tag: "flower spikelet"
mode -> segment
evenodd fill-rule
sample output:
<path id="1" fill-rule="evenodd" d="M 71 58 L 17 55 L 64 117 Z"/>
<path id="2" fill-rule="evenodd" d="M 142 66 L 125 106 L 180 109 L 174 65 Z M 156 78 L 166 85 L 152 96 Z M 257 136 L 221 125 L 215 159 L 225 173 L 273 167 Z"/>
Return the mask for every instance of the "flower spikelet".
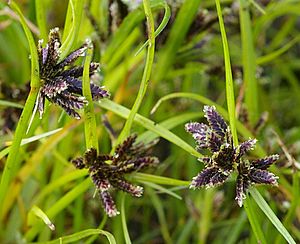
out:
<path id="1" fill-rule="evenodd" d="M 156 157 L 149 155 L 149 150 L 152 144 L 146 145 L 142 143 L 136 143 L 137 135 L 133 135 L 125 139 L 124 142 L 117 146 L 114 154 L 102 154 L 98 155 L 96 148 L 91 148 L 85 153 L 83 157 L 79 157 L 72 160 L 73 165 L 78 169 L 87 168 L 94 184 L 99 193 L 102 204 L 106 213 L 110 217 L 116 216 L 119 213 L 111 195 L 112 189 L 125 191 L 126 192 L 135 197 L 141 197 L 143 193 L 143 188 L 133 184 L 126 179 L 125 175 L 142 170 L 142 169 L 157 165 L 159 161 Z"/>
<path id="2" fill-rule="evenodd" d="M 70 53 L 67 57 L 60 61 L 60 51 L 61 43 L 58 28 L 54 28 L 49 32 L 48 42 L 44 48 L 43 45 L 43 40 L 38 41 L 38 52 L 40 73 L 40 77 L 42 84 L 37 101 L 37 108 L 42 118 L 44 111 L 45 98 L 64 109 L 67 114 L 77 119 L 80 119 L 80 115 L 75 111 L 83 108 L 87 101 L 82 94 L 82 82 L 80 78 L 83 74 L 83 66 L 75 66 L 74 63 L 79 57 L 84 55 L 90 43 L 87 42 L 77 49 Z M 91 83 L 90 86 L 93 100 L 97 100 L 102 98 L 109 97 L 109 93 L 101 87 Z M 89 73 L 90 77 L 96 73 L 100 65 L 97 63 L 90 63 Z"/>
<path id="3" fill-rule="evenodd" d="M 223 184 L 235 169 L 239 173 L 236 182 L 236 200 L 239 206 L 242 206 L 243 201 L 246 197 L 246 194 L 251 185 L 256 184 L 264 184 L 277 185 L 277 177 L 272 173 L 267 171 L 268 167 L 274 163 L 278 159 L 278 155 L 273 155 L 260 159 L 250 161 L 244 158 L 250 150 L 253 150 L 257 141 L 256 139 L 249 139 L 236 146 L 234 146 L 231 132 L 227 124 L 222 117 L 216 110 L 215 106 L 204 106 L 204 116 L 207 120 L 208 124 L 194 122 L 188 123 L 185 126 L 186 131 L 191 133 L 197 144 L 197 150 L 208 149 L 211 153 L 211 155 L 200 158 L 198 160 L 204 163 L 205 167 L 197 176 L 193 177 L 190 187 L 194 189 L 204 187 L 208 188 Z"/>

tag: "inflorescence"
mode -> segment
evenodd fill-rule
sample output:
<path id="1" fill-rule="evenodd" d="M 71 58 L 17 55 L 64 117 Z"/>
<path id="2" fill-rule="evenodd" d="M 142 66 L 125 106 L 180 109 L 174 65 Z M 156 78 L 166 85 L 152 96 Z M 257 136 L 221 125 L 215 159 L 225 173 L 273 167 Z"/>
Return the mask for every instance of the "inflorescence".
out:
<path id="1" fill-rule="evenodd" d="M 98 155 L 96 149 L 94 148 L 89 149 L 83 156 L 72 160 L 74 166 L 79 169 L 88 168 L 90 176 L 96 188 L 100 195 L 101 201 L 105 211 L 110 218 L 119 214 L 110 192 L 113 188 L 119 190 L 126 192 L 135 197 L 141 197 L 143 193 L 143 189 L 141 186 L 137 186 L 125 179 L 124 175 L 152 166 L 156 165 L 160 162 L 155 156 L 149 156 L 149 150 L 153 144 L 146 145 L 142 143 L 136 143 L 136 135 L 128 137 L 124 142 L 118 145 L 113 155 L 109 154 Z"/>
<path id="2" fill-rule="evenodd" d="M 83 106 L 88 102 L 82 94 L 82 82 L 79 78 L 83 76 L 83 66 L 73 66 L 74 62 L 81 56 L 83 56 L 89 45 L 88 41 L 79 48 L 70 53 L 67 57 L 60 61 L 60 49 L 61 44 L 58 27 L 54 29 L 50 30 L 48 44 L 47 42 L 46 47 L 42 47 L 43 40 L 40 40 L 38 44 L 38 50 L 40 74 L 40 78 L 42 82 L 42 86 L 40 90 L 37 102 L 37 107 L 41 117 L 44 112 L 44 106 L 46 97 L 51 102 L 57 104 L 65 110 L 67 114 L 80 120 L 80 115 L 75 110 L 83 108 Z M 109 93 L 101 87 L 94 84 L 90 83 L 91 92 L 93 100 L 97 100 L 102 98 L 109 97 Z M 89 72 L 90 78 L 99 68 L 99 63 L 91 63 L 90 66 Z"/>
<path id="3" fill-rule="evenodd" d="M 264 184 L 277 185 L 277 177 L 272 173 L 267 171 L 268 167 L 274 163 L 278 159 L 279 155 L 272 155 L 258 160 L 250 161 L 244 158 L 245 154 L 254 148 L 257 140 L 255 139 L 250 139 L 236 146 L 234 146 L 231 132 L 229 127 L 221 116 L 216 110 L 214 106 L 204 106 L 204 113 L 209 125 L 197 122 L 187 123 L 185 126 L 186 131 L 192 134 L 197 143 L 197 150 L 208 149 L 213 155 L 200 158 L 198 159 L 205 164 L 205 167 L 198 175 L 194 177 L 190 185 L 191 188 L 210 187 L 219 185 L 225 182 L 233 171 L 237 170 L 238 174 L 236 188 L 236 200 L 239 206 L 242 206 L 244 200 L 249 187 L 253 184 Z"/>

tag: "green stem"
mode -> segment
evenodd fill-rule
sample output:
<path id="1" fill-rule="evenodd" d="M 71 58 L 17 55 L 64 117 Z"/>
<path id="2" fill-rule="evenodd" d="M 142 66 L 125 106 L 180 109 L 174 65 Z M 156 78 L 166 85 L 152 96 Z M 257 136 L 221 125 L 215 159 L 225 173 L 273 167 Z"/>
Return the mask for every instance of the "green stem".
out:
<path id="1" fill-rule="evenodd" d="M 88 48 L 85 59 L 82 83 L 83 95 L 87 100 L 89 104 L 85 106 L 84 110 L 85 118 L 84 127 L 85 131 L 86 147 L 87 149 L 92 147 L 97 149 L 98 151 L 98 142 L 97 135 L 96 130 L 97 132 L 96 120 L 94 112 L 94 107 L 91 93 L 90 84 L 89 70 L 92 57 L 93 50 L 92 48 Z"/>
<path id="2" fill-rule="evenodd" d="M 3 205 L 4 199 L 7 193 L 7 190 L 12 178 L 15 174 L 19 167 L 18 158 L 21 141 L 25 133 L 30 117 L 31 116 L 39 90 L 40 85 L 39 74 L 39 68 L 38 57 L 35 42 L 33 38 L 32 34 L 26 23 L 25 19 L 18 6 L 13 2 L 11 2 L 11 8 L 19 15 L 21 23 L 29 43 L 31 59 L 31 81 L 30 83 L 31 89 L 18 123 L 8 157 L 5 166 L 1 179 L 0 188 L 0 209 L 1 219 L 4 217 L 2 216 L 3 210 Z"/>
<path id="3" fill-rule="evenodd" d="M 67 56 L 70 51 L 76 44 L 77 39 L 80 28 L 82 16 L 82 14 L 84 6 L 84 0 L 78 0 L 74 2 L 75 1 L 70 0 L 69 3 L 67 17 L 65 23 L 64 31 L 62 41 L 63 39 L 63 42 L 61 48 L 60 47 L 61 53 L 60 58 L 61 60 Z M 66 31 L 70 31 L 69 32 L 67 36 Z"/>
<path id="4" fill-rule="evenodd" d="M 36 18 L 39 29 L 40 34 L 40 38 L 46 41 L 47 39 L 47 33 L 46 20 L 45 5 L 45 1 L 37 0 L 35 0 Z"/>
<path id="5" fill-rule="evenodd" d="M 238 144 L 238 140 L 236 128 L 235 107 L 235 102 L 234 91 L 232 74 L 231 67 L 230 57 L 228 43 L 223 19 L 222 14 L 222 12 L 219 0 L 215 0 L 218 15 L 221 34 L 223 46 L 224 58 L 225 65 L 226 87 L 226 95 L 228 111 L 229 117 L 230 127 L 233 138 L 234 145 L 237 146 Z"/>
<path id="6" fill-rule="evenodd" d="M 256 62 L 255 51 L 253 43 L 253 37 L 252 32 L 251 21 L 248 6 L 249 3 L 245 0 L 240 0 L 240 13 L 239 11 L 240 19 L 241 36 L 242 44 L 243 74 L 244 72 L 243 78 L 245 86 L 245 102 L 248 110 L 250 123 L 253 125 L 255 124 L 258 118 L 258 110 L 257 87 L 257 82 L 255 77 L 256 73 Z"/>
<path id="7" fill-rule="evenodd" d="M 152 14 L 149 0 L 145 0 L 143 1 L 144 7 L 144 9 L 147 21 L 149 45 L 148 45 L 146 62 L 140 87 L 137 97 L 133 106 L 130 112 L 129 116 L 121 133 L 118 139 L 117 144 L 121 143 L 126 137 L 130 135 L 130 130 L 132 126 L 134 119 L 135 116 L 138 111 L 143 99 L 146 92 L 148 86 L 154 59 L 155 45 L 154 22 Z"/>

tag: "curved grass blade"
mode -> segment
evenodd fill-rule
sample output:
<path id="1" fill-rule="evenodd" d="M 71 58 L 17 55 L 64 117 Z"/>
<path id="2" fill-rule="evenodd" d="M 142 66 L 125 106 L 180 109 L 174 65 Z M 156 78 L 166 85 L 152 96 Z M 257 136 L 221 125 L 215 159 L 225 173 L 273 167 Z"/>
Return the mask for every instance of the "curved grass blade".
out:
<path id="1" fill-rule="evenodd" d="M 188 186 L 190 183 L 190 181 L 185 181 L 172 178 L 165 177 L 161 176 L 154 175 L 142 173 L 136 173 L 133 177 L 135 180 L 140 181 L 152 182 L 153 183 L 165 185 L 180 186 Z"/>
<path id="2" fill-rule="evenodd" d="M 121 203 L 121 219 L 123 232 L 124 238 L 124 240 L 126 244 L 130 244 L 132 243 L 130 239 L 130 236 L 128 230 L 126 221 L 125 208 L 125 199 L 126 195 L 123 193 L 122 192 Z"/>
<path id="3" fill-rule="evenodd" d="M 157 184 L 150 182 L 143 181 L 139 181 L 139 182 L 152 188 L 158 191 L 158 193 L 164 193 L 169 195 L 179 200 L 182 200 L 182 197 L 170 190 Z"/>
<path id="4" fill-rule="evenodd" d="M 50 219 L 53 218 L 64 209 L 69 206 L 71 202 L 72 202 L 79 196 L 88 190 L 89 187 L 91 187 L 92 183 L 90 179 L 88 178 L 83 181 L 71 190 L 61 198 L 46 211 L 45 212 L 45 213 Z M 37 223 L 30 229 L 29 229 L 25 235 L 26 240 L 28 241 L 32 241 L 35 237 L 41 230 L 43 227 L 43 223 L 39 222 L 35 222 Z"/>
<path id="5" fill-rule="evenodd" d="M 253 188 L 249 191 L 253 198 L 256 202 L 257 204 L 265 214 L 275 227 L 282 235 L 289 244 L 296 244 L 296 243 L 290 234 L 278 218 L 274 213 L 270 207 L 261 195 L 256 188 Z"/>
<path id="6" fill-rule="evenodd" d="M 9 107 L 11 107 L 23 109 L 25 107 L 22 105 L 17 103 L 4 100 L 0 100 L 0 106 Z"/>
<path id="7" fill-rule="evenodd" d="M 243 77 L 245 88 L 245 101 L 249 115 L 249 119 L 250 123 L 254 126 L 259 116 L 258 105 L 258 97 L 257 93 L 258 87 L 257 81 L 255 76 L 256 76 L 255 50 L 254 45 L 252 31 L 250 14 L 248 6 L 248 2 L 245 0 L 240 0 L 240 8 L 239 12 L 240 20 L 241 38 L 242 42 L 242 49 L 243 71 Z"/>
<path id="8" fill-rule="evenodd" d="M 55 226 L 54 225 L 50 220 L 46 214 L 38 207 L 35 204 L 31 209 L 29 213 L 29 217 L 32 213 L 33 214 L 39 218 L 53 231 L 55 230 Z M 30 222 L 30 216 L 28 221 Z"/>
<path id="9" fill-rule="evenodd" d="M 209 99 L 203 96 L 197 94 L 191 93 L 171 93 L 159 99 L 152 109 L 151 113 L 154 113 L 158 108 L 161 104 L 161 103 L 170 99 L 179 98 L 186 98 L 194 100 L 199 102 L 205 105 L 208 105 L 215 106 L 222 116 L 227 120 L 229 119 L 228 113 L 225 109 L 216 103 Z M 238 121 L 236 121 L 236 125 L 239 132 L 244 138 L 254 138 L 254 136 L 243 124 Z M 258 156 L 262 157 L 266 155 L 264 149 L 257 144 L 254 152 L 256 152 Z"/>
<path id="10" fill-rule="evenodd" d="M 117 144 L 119 144 L 127 138 L 130 134 L 131 126 L 132 126 L 134 119 L 139 109 L 146 92 L 149 82 L 152 69 L 153 62 L 154 60 L 155 44 L 154 25 L 154 21 L 151 9 L 149 0 L 144 0 L 143 2 L 145 14 L 147 21 L 147 25 L 149 45 L 148 46 L 145 66 L 139 90 L 136 99 L 127 119 L 123 129 L 120 134 L 117 140 Z"/>
<path id="11" fill-rule="evenodd" d="M 78 36 L 79 31 L 82 17 L 82 13 L 84 8 L 84 0 L 77 0 L 74 4 L 73 0 L 69 0 L 69 7 L 67 8 L 71 9 L 71 11 L 72 17 L 69 17 L 69 10 L 68 12 L 67 19 L 65 25 L 64 32 L 67 31 L 68 29 L 69 33 L 65 39 L 64 38 L 67 35 L 64 33 L 63 37 L 63 42 L 61 47 L 60 50 L 61 51 L 60 60 L 64 59 L 68 54 L 76 43 L 76 39 Z"/>
<path id="12" fill-rule="evenodd" d="M 201 112 L 193 112 L 189 113 L 186 113 L 171 117 L 172 118 L 167 119 L 164 121 L 158 124 L 166 129 L 170 130 L 175 127 L 179 125 L 181 125 L 187 122 L 187 121 L 191 121 L 197 118 L 203 117 L 203 113 Z M 142 141 L 145 143 L 150 142 L 154 140 L 159 137 L 158 134 L 157 134 L 152 131 L 146 131 L 137 138 L 137 141 Z"/>
<path id="13" fill-rule="evenodd" d="M 156 30 L 155 30 L 154 34 L 155 38 L 162 32 L 168 23 L 169 20 L 171 16 L 171 12 L 169 7 L 167 3 L 165 2 L 161 3 L 161 4 L 165 11 L 164 14 L 164 16 L 160 24 Z M 149 43 L 149 40 L 147 40 L 138 50 L 135 54 L 136 57 Z"/>
<path id="14" fill-rule="evenodd" d="M 70 235 L 64 236 L 52 241 L 42 242 L 35 242 L 35 244 L 54 244 L 69 243 L 73 243 L 78 242 L 84 238 L 95 235 L 103 235 L 106 237 L 110 244 L 116 244 L 116 241 L 114 237 L 110 232 L 98 229 L 88 229 Z"/>
<path id="15" fill-rule="evenodd" d="M 282 47 L 274 51 L 273 52 L 263 56 L 259 57 L 256 59 L 256 63 L 259 65 L 263 65 L 268 63 L 274 60 L 284 53 L 288 51 L 291 47 L 300 41 L 300 35 L 297 35 L 297 36 Z"/>
<path id="16" fill-rule="evenodd" d="M 86 145 L 87 149 L 92 147 L 97 149 L 98 151 L 98 144 L 97 131 L 96 120 L 94 112 L 94 106 L 91 93 L 90 84 L 89 70 L 92 57 L 93 50 L 90 46 L 87 50 L 87 51 L 84 63 L 83 79 L 82 82 L 83 96 L 87 99 L 88 103 L 84 108 L 84 112 L 85 116 L 84 126 Z"/>
<path id="17" fill-rule="evenodd" d="M 236 146 L 238 144 L 238 140 L 236 128 L 235 103 L 234 91 L 232 74 L 230 57 L 228 43 L 224 24 L 222 14 L 222 12 L 219 0 L 215 0 L 216 5 L 220 28 L 223 47 L 224 59 L 225 65 L 225 69 L 226 91 L 226 96 L 227 104 L 229 119 L 230 127 L 233 138 L 233 141 Z"/>
<path id="18" fill-rule="evenodd" d="M 40 34 L 40 38 L 46 41 L 47 39 L 48 33 L 46 25 L 46 18 L 47 20 L 45 9 L 45 5 L 44 7 L 45 1 L 35 0 L 35 4 L 36 18 Z"/>
<path id="19" fill-rule="evenodd" d="M 157 134 L 169 141 L 180 147 L 189 153 L 197 157 L 203 156 L 192 147 L 180 138 L 173 133 L 151 120 L 144 117 L 138 114 L 135 115 L 134 121 L 142 126 L 147 129 L 152 131 Z M 112 101 L 106 99 L 102 99 L 100 103 L 97 103 L 97 105 L 107 110 L 111 111 L 120 116 L 124 118 L 128 118 L 130 111 L 130 110 Z"/>
<path id="20" fill-rule="evenodd" d="M 2 220 L 3 209 L 3 205 L 4 199 L 6 195 L 8 187 L 12 178 L 16 173 L 17 169 L 19 168 L 19 162 L 18 157 L 21 141 L 25 133 L 27 125 L 33 110 L 38 93 L 40 84 L 39 75 L 39 65 L 37 52 L 35 43 L 32 34 L 29 29 L 27 25 L 24 17 L 17 4 L 12 1 L 10 5 L 13 10 L 19 15 L 21 24 L 26 35 L 29 45 L 30 49 L 31 61 L 31 80 L 30 84 L 31 88 L 19 121 L 16 129 L 13 141 L 10 152 L 7 159 L 3 173 L 1 178 L 0 189 L 0 217 Z"/>

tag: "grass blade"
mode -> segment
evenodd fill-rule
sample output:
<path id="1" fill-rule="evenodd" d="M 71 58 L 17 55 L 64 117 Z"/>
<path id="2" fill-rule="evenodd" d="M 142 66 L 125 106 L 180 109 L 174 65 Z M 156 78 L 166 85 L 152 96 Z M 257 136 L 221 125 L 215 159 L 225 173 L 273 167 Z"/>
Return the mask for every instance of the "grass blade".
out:
<path id="1" fill-rule="evenodd" d="M 250 191 L 251 194 L 253 198 L 256 202 L 257 204 L 265 214 L 275 227 L 282 235 L 289 244 L 296 244 L 296 243 L 292 237 L 275 214 L 274 213 L 270 207 L 258 191 L 257 189 L 253 188 Z"/>
<path id="2" fill-rule="evenodd" d="M 253 41 L 251 22 L 248 4 L 247 0 L 240 0 L 240 9 L 239 13 L 242 45 L 243 73 L 243 77 L 245 88 L 245 100 L 246 106 L 248 110 L 249 116 L 249 120 L 252 126 L 256 123 L 259 116 L 258 106 L 257 85 L 256 76 L 255 78 L 256 73 L 255 52 Z"/>
<path id="3" fill-rule="evenodd" d="M 202 155 L 192 147 L 173 133 L 161 126 L 160 126 L 154 122 L 138 114 L 135 115 L 134 121 L 139 124 L 145 128 L 154 132 L 169 141 L 180 147 L 191 154 L 197 157 L 201 157 Z M 124 107 L 109 100 L 105 99 L 103 99 L 98 105 L 103 108 L 107 110 L 111 111 L 120 116 L 124 118 L 128 118 L 130 111 L 130 110 Z"/>
<path id="4" fill-rule="evenodd" d="M 34 107 L 36 98 L 38 93 L 40 84 L 39 77 L 39 68 L 38 57 L 35 43 L 32 34 L 29 29 L 26 22 L 24 17 L 17 4 L 12 1 L 10 7 L 19 15 L 22 26 L 27 38 L 29 45 L 30 49 L 31 61 L 31 81 L 30 83 L 31 89 L 20 118 L 16 129 L 13 141 L 10 152 L 7 159 L 3 173 L 1 178 L 0 189 L 0 215 L 2 220 L 3 208 L 3 202 L 6 195 L 9 184 L 12 178 L 15 174 L 19 166 L 18 158 L 21 141 L 25 133 L 32 111 Z"/>
<path id="5" fill-rule="evenodd" d="M 89 74 L 90 74 L 89 70 L 92 57 L 93 50 L 91 46 L 87 51 L 84 63 L 83 80 L 82 82 L 83 96 L 87 99 L 88 103 L 84 108 L 85 119 L 84 124 L 86 147 L 87 149 L 92 147 L 98 150 L 98 144 L 97 131 L 96 120 L 94 112 L 94 104 L 92 98 L 90 86 L 90 79 Z"/>
<path id="6" fill-rule="evenodd" d="M 64 236 L 52 241 L 44 242 L 35 242 L 35 244 L 52 244 L 71 243 L 78 242 L 84 238 L 95 235 L 103 235 L 106 237 L 110 244 L 116 244 L 116 241 L 113 235 L 109 232 L 103 230 L 97 229 L 88 229 L 70 235 Z"/>
<path id="7" fill-rule="evenodd" d="M 146 92 L 149 82 L 152 69 L 152 65 L 154 60 L 155 45 L 154 22 L 152 14 L 149 0 L 145 0 L 143 1 L 144 7 L 144 9 L 147 21 L 148 39 L 149 43 L 147 53 L 146 61 L 142 79 L 138 94 L 135 101 L 133 106 L 127 119 L 123 129 L 119 136 L 116 144 L 120 144 L 124 139 L 130 135 L 130 131 L 132 124 L 141 104 Z"/>

